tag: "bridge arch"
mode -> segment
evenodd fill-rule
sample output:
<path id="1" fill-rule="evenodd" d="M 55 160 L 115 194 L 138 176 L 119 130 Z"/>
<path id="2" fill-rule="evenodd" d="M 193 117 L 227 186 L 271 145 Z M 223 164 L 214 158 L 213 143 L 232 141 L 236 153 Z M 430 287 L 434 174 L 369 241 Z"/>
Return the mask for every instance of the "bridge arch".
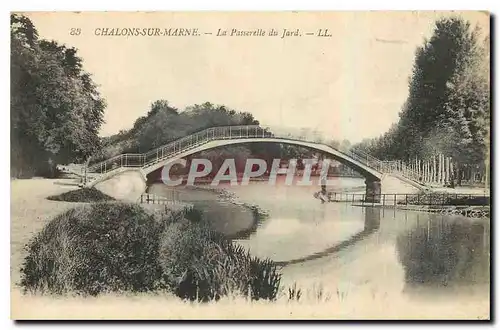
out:
<path id="1" fill-rule="evenodd" d="M 322 152 L 328 155 L 339 162 L 348 166 L 356 171 L 365 177 L 366 193 L 366 201 L 380 202 L 382 173 L 374 169 L 330 146 L 323 144 L 312 142 L 274 137 L 270 138 L 262 137 L 264 138 L 219 139 L 210 141 L 199 146 L 185 151 L 178 154 L 174 157 L 170 157 L 149 166 L 143 168 L 143 172 L 145 176 L 174 161 L 191 155 L 200 152 L 220 147 L 237 144 L 258 143 L 274 143 L 287 144 L 305 147 Z"/>
<path id="2" fill-rule="evenodd" d="M 178 154 L 174 157 L 170 157 L 144 168 L 143 169 L 144 174 L 147 175 L 168 164 L 178 159 L 192 155 L 196 153 L 216 148 L 237 144 L 260 143 L 273 143 L 286 144 L 304 147 L 324 153 L 343 164 L 344 164 L 355 170 L 363 176 L 364 176 L 367 181 L 380 181 L 383 174 L 376 170 L 356 160 L 332 147 L 322 144 L 311 142 L 281 138 L 242 138 L 240 139 L 223 139 L 210 141 L 195 148 L 187 150 Z"/>
<path id="3" fill-rule="evenodd" d="M 366 154 L 361 154 L 350 151 L 342 151 L 317 141 L 319 136 L 308 137 L 306 132 L 302 131 L 293 135 L 289 132 L 279 133 L 275 130 L 254 125 L 246 126 L 229 126 L 208 128 L 176 140 L 143 154 L 121 154 L 88 167 L 84 165 L 82 173 L 83 186 L 92 187 L 100 182 L 105 181 L 126 171 L 137 171 L 145 180 L 148 174 L 174 161 L 199 152 L 225 146 L 231 145 L 264 142 L 265 143 L 276 143 L 300 146 L 324 153 L 343 164 L 355 170 L 365 177 L 366 191 L 366 199 L 377 202 L 380 198 L 381 188 L 381 180 L 387 172 L 387 164 Z M 410 179 L 413 185 L 414 179 Z"/>

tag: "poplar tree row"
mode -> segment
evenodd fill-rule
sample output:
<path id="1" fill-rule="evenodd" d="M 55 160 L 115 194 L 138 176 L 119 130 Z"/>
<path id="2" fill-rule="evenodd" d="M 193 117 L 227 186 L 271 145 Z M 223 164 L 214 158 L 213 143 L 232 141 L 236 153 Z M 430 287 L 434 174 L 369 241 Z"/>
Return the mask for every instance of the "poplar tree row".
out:
<path id="1" fill-rule="evenodd" d="M 490 38 L 478 28 L 473 28 L 470 23 L 459 17 L 449 17 L 440 19 L 436 22 L 432 36 L 416 50 L 413 69 L 409 84 L 409 95 L 400 113 L 400 119 L 388 132 L 378 138 L 364 141 L 355 147 L 380 159 L 402 161 L 418 171 L 428 181 L 443 182 L 454 176 L 459 185 L 462 180 L 475 181 L 487 180 L 489 174 L 490 150 Z"/>
<path id="2" fill-rule="evenodd" d="M 464 165 L 461 171 L 458 171 L 458 165 L 454 163 L 452 157 L 446 156 L 442 154 L 438 154 L 426 160 L 416 158 L 408 162 L 399 161 L 394 164 L 394 170 L 405 172 L 412 175 L 414 179 L 423 183 L 428 183 L 440 186 L 451 186 L 460 185 L 464 182 L 475 183 L 486 183 L 488 179 L 485 172 L 481 166 L 468 165 Z"/>

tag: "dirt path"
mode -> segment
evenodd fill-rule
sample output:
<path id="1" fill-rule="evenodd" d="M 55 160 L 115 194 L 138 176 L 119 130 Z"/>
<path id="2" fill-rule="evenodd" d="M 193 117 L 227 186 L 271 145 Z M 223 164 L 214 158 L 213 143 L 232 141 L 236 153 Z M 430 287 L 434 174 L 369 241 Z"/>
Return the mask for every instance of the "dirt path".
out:
<path id="1" fill-rule="evenodd" d="M 46 197 L 53 195 L 60 194 L 72 190 L 78 189 L 78 186 L 73 185 L 74 180 L 70 179 L 38 179 L 17 180 L 11 180 L 11 200 L 10 204 L 11 212 L 11 218 L 10 222 L 11 226 L 11 283 L 14 285 L 20 281 L 20 273 L 19 271 L 25 256 L 25 245 L 28 244 L 33 235 L 42 229 L 45 224 L 55 216 L 60 213 L 79 204 L 47 200 Z"/>

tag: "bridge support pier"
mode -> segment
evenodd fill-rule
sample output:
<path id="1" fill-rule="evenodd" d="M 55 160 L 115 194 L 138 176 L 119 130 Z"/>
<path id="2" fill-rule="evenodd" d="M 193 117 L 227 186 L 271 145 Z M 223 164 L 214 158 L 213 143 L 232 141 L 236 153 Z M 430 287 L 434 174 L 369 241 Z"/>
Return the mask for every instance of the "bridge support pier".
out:
<path id="1" fill-rule="evenodd" d="M 367 179 L 365 180 L 366 190 L 366 194 L 365 201 L 368 202 L 375 203 L 379 203 L 381 200 L 381 181 L 379 180 Z"/>

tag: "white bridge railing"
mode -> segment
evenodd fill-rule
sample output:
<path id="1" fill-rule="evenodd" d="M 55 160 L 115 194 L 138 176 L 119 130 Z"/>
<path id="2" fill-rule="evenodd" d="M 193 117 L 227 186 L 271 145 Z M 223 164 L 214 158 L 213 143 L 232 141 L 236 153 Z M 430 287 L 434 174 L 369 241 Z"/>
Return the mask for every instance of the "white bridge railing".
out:
<path id="1" fill-rule="evenodd" d="M 88 167 L 84 175 L 85 180 L 84 184 L 87 184 L 99 178 L 100 175 L 125 167 L 146 168 L 166 159 L 170 158 L 211 141 L 229 139 L 260 138 L 276 138 L 294 140 L 329 145 L 324 137 L 316 131 L 304 129 L 294 130 L 279 128 L 275 129 L 254 125 L 248 125 L 244 126 L 229 126 L 208 128 L 171 142 L 143 154 L 135 154 L 131 153 L 118 155 L 109 159 L 99 162 Z M 418 181 L 418 178 L 412 172 L 405 168 L 398 166 L 398 162 L 392 162 L 382 161 L 361 151 L 345 150 L 334 148 L 346 156 L 357 161 L 362 164 L 381 173 L 385 173 L 396 172 L 414 181 Z"/>

